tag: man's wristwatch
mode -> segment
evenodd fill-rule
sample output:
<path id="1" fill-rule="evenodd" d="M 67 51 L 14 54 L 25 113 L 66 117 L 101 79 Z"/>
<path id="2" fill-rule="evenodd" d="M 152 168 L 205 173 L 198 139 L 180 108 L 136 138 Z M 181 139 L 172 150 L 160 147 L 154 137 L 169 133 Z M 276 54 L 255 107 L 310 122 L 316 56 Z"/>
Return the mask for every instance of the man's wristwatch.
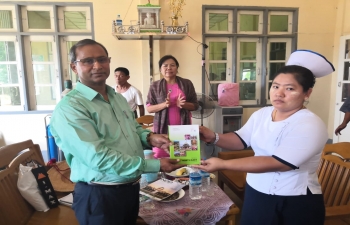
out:
<path id="1" fill-rule="evenodd" d="M 218 133 L 215 133 L 215 139 L 213 143 L 213 145 L 217 145 L 215 144 L 219 141 L 219 137 Z"/>

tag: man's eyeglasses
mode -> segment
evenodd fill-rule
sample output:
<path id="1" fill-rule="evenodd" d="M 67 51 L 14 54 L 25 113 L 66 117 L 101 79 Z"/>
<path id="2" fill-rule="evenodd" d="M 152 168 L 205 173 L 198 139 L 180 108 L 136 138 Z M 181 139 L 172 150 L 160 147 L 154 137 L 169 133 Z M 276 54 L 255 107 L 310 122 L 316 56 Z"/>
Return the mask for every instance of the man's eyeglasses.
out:
<path id="1" fill-rule="evenodd" d="M 105 64 L 110 62 L 111 57 L 101 57 L 97 58 L 86 58 L 74 61 L 74 63 L 80 62 L 84 65 L 87 66 L 91 66 L 96 62 L 98 62 L 100 64 Z"/>

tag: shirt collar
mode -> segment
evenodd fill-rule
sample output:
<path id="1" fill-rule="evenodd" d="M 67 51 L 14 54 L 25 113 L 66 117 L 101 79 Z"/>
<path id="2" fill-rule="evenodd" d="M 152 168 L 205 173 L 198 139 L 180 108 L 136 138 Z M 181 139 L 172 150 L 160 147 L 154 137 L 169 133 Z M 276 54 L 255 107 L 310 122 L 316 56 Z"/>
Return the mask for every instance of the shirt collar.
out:
<path id="1" fill-rule="evenodd" d="M 94 90 L 91 88 L 85 85 L 80 82 L 77 82 L 75 89 L 80 92 L 83 96 L 84 97 L 90 101 L 92 101 L 99 93 Z M 109 94 L 116 94 L 113 88 L 107 85 L 106 86 L 108 95 Z"/>

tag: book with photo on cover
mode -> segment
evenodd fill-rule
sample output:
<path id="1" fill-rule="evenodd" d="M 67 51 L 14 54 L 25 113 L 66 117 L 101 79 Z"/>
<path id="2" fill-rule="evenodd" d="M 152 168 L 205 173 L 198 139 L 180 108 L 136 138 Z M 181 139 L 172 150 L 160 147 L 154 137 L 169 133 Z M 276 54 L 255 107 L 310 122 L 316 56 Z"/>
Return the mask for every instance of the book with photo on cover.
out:
<path id="1" fill-rule="evenodd" d="M 180 159 L 180 164 L 192 165 L 195 164 L 200 164 L 201 156 L 200 152 L 199 125 L 169 125 L 168 130 L 169 138 L 173 144 L 169 147 L 170 153 L 170 158 L 175 159 Z"/>
<path id="2" fill-rule="evenodd" d="M 161 179 L 149 184 L 143 188 L 140 189 L 140 194 L 145 195 L 155 200 L 160 201 L 169 197 L 184 187 L 185 185 L 175 181 L 173 181 L 166 179 Z"/>

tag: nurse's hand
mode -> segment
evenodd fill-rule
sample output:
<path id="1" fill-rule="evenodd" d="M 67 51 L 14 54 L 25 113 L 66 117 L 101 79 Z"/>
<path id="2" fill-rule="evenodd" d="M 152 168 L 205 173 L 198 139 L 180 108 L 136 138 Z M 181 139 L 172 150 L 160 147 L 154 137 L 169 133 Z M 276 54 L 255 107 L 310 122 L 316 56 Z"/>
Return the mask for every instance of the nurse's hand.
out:
<path id="1" fill-rule="evenodd" d="M 201 165 L 192 165 L 191 167 L 200 169 L 208 172 L 212 172 L 220 170 L 222 170 L 224 166 L 223 166 L 225 162 L 224 161 L 224 160 L 214 157 L 211 158 L 206 160 L 202 160 L 201 163 Z"/>
<path id="2" fill-rule="evenodd" d="M 200 126 L 199 129 L 200 135 L 200 139 L 205 142 L 208 143 L 213 143 L 215 140 L 215 133 L 208 128 L 204 126 Z"/>

